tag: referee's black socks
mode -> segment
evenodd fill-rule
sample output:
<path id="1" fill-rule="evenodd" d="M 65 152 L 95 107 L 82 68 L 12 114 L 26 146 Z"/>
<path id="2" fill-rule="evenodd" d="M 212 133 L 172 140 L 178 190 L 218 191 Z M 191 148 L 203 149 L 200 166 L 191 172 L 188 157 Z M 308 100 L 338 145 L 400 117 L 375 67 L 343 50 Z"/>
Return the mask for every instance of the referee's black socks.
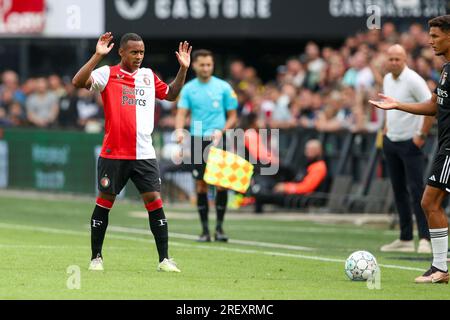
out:
<path id="1" fill-rule="evenodd" d="M 102 256 L 101 252 L 103 243 L 105 236 L 106 231 L 108 224 L 109 212 L 113 205 L 113 202 L 101 198 L 97 198 L 96 203 L 91 219 L 91 245 L 92 255 L 91 260 Z"/>
<path id="2" fill-rule="evenodd" d="M 149 218 L 149 223 L 151 231 L 154 237 L 158 252 L 159 256 L 159 261 L 162 262 L 166 257 L 168 260 L 168 229 L 167 220 L 164 213 L 162 200 L 160 198 L 152 202 L 146 204 L 145 206 L 148 212 Z"/>
<path id="3" fill-rule="evenodd" d="M 208 219 L 208 212 L 209 210 L 207 193 L 197 193 L 197 206 L 202 226 L 202 233 L 205 234 L 209 234 Z"/>
<path id="4" fill-rule="evenodd" d="M 218 231 L 223 232 L 222 225 L 223 225 L 224 217 L 226 211 L 228 198 L 228 190 L 224 190 L 220 191 L 217 191 L 216 196 L 215 202 L 216 206 L 216 231 Z"/>

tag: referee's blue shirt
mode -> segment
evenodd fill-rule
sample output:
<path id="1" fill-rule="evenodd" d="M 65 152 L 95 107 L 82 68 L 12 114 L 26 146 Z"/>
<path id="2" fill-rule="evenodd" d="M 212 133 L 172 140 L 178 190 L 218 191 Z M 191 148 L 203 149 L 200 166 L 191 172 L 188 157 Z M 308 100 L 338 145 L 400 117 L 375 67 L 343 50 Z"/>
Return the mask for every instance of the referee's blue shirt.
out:
<path id="1" fill-rule="evenodd" d="M 226 115 L 228 111 L 237 109 L 238 103 L 236 95 L 230 84 L 218 78 L 213 76 L 207 83 L 203 83 L 196 78 L 188 82 L 181 91 L 178 104 L 178 108 L 186 109 L 190 110 L 191 116 L 190 133 L 194 136 L 210 136 L 216 129 L 221 130 L 225 127 L 226 119 Z"/>

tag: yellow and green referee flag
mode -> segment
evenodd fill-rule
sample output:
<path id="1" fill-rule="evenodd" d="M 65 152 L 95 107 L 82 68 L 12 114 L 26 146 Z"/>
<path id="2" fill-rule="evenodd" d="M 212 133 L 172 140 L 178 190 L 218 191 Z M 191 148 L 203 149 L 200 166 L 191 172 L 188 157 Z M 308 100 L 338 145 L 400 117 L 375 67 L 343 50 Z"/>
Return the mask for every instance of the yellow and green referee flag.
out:
<path id="1" fill-rule="evenodd" d="M 245 193 L 249 187 L 253 171 L 253 165 L 249 162 L 235 154 L 227 151 L 224 151 L 215 147 L 211 147 L 209 153 L 204 176 L 204 181 L 208 184 L 218 186 L 237 191 L 241 193 Z"/>

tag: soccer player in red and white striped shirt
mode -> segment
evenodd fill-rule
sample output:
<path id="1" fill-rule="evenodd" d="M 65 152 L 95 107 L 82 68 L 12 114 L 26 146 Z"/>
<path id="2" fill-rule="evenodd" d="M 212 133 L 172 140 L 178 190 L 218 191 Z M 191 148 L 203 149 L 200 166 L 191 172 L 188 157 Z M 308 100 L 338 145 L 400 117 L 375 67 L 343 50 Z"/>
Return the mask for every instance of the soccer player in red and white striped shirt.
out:
<path id="1" fill-rule="evenodd" d="M 91 220 L 91 238 L 92 256 L 89 270 L 103 270 L 102 246 L 108 222 L 108 216 L 115 199 L 130 178 L 141 194 L 149 216 L 150 229 L 154 236 L 159 256 L 159 264 L 157 270 L 171 272 L 181 272 L 168 254 L 168 228 L 160 193 L 161 180 L 151 137 L 154 126 L 155 98 L 175 101 L 185 81 L 186 74 L 190 64 L 190 56 L 192 48 L 186 41 L 179 44 L 179 50 L 175 52 L 180 68 L 175 80 L 169 86 L 157 77 L 150 68 L 141 68 L 145 50 L 144 42 L 139 35 L 132 33 L 126 34 L 121 38 L 119 52 L 121 59 L 119 64 L 112 66 L 105 66 L 95 69 L 98 64 L 114 47 L 113 35 L 109 32 L 102 35 L 97 42 L 95 53 L 73 78 L 73 83 L 76 87 L 100 91 L 104 105 L 105 123 L 105 132 L 102 149 L 98 162 L 98 182 L 99 194 Z"/>

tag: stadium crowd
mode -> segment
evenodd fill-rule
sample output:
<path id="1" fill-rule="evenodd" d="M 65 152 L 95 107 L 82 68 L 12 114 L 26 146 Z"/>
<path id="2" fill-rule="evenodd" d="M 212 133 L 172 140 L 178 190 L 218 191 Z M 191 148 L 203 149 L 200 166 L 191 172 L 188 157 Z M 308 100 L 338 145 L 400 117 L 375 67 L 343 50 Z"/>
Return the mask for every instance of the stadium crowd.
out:
<path id="1" fill-rule="evenodd" d="M 393 23 L 384 23 L 381 30 L 373 30 L 348 37 L 339 49 L 326 46 L 320 48 L 314 41 L 307 44 L 303 53 L 291 57 L 276 70 L 276 79 L 264 84 L 259 77 L 255 68 L 247 65 L 242 60 L 234 60 L 229 64 L 228 80 L 236 90 L 239 102 L 238 115 L 257 114 L 260 127 L 281 128 L 291 128 L 295 127 L 314 128 L 319 131 L 332 132 L 344 129 L 356 132 L 374 132 L 383 126 L 383 112 L 369 106 L 367 100 L 376 98 L 376 94 L 381 91 L 383 77 L 385 73 L 386 49 L 395 42 L 401 44 L 409 54 L 408 65 L 426 80 L 431 91 L 435 89 L 443 62 L 440 57 L 436 57 L 428 45 L 428 34 L 421 24 L 413 24 L 405 32 L 399 32 Z M 64 128 L 81 129 L 90 132 L 102 131 L 103 117 L 100 96 L 85 89 L 76 90 L 71 83 L 70 78 L 53 74 L 47 77 L 30 78 L 20 83 L 18 75 L 15 71 L 7 70 L 1 74 L 0 99 L 0 127 L 25 126 L 48 128 Z M 161 128 L 173 129 L 176 104 L 163 101 L 158 103 L 155 119 L 156 124 Z"/>

